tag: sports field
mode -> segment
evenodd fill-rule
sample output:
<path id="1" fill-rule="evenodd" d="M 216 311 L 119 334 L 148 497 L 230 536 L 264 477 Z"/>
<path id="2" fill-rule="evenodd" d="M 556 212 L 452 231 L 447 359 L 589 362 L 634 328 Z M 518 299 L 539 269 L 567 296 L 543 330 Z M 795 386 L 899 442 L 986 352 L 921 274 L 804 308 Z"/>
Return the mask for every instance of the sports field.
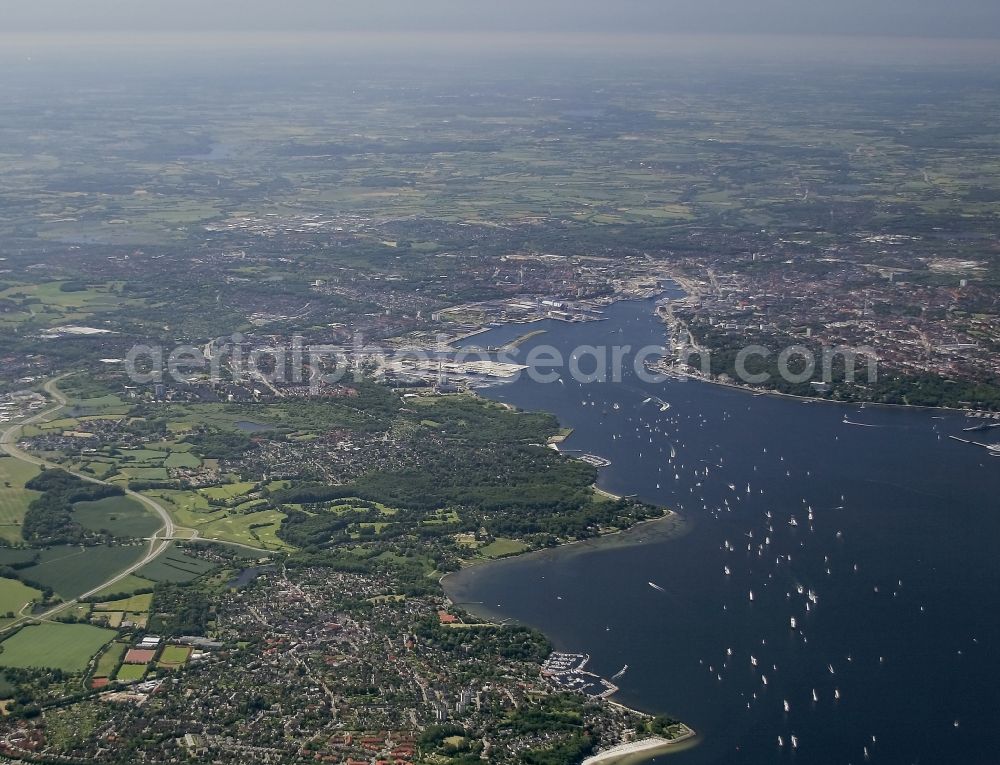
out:
<path id="1" fill-rule="evenodd" d="M 115 679 L 121 682 L 134 682 L 142 680 L 145 674 L 147 669 L 145 664 L 123 664 L 119 669 Z"/>
<path id="2" fill-rule="evenodd" d="M 191 648 L 187 646 L 169 645 L 164 647 L 158 662 L 158 666 L 165 669 L 175 669 L 184 666 L 187 662 L 191 653 Z"/>

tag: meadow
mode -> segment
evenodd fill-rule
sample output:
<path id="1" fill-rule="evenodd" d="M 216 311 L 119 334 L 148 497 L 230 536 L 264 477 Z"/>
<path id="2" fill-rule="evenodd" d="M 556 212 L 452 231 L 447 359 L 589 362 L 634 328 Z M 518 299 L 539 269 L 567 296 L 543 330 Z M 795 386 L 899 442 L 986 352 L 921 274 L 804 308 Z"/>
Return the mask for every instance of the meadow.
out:
<path id="1" fill-rule="evenodd" d="M 88 529 L 95 531 L 107 530 L 117 537 L 145 538 L 150 536 L 162 526 L 162 521 L 142 504 L 129 496 L 114 496 L 95 501 L 79 502 L 73 505 L 74 519 Z"/>
<path id="2" fill-rule="evenodd" d="M 94 677 L 109 677 L 120 664 L 128 645 L 116 642 L 109 646 L 101 655 L 98 660 L 94 673 Z"/>
<path id="3" fill-rule="evenodd" d="M 17 580 L 13 579 L 0 577 L 0 618 L 7 613 L 18 614 L 24 606 L 34 599 L 38 599 L 42 594 L 39 590 L 32 588 Z"/>
<path id="4" fill-rule="evenodd" d="M 129 611 L 138 612 L 147 611 L 151 608 L 153 595 L 150 593 L 144 593 L 117 600 L 97 603 L 93 606 L 95 611 Z"/>
<path id="5" fill-rule="evenodd" d="M 10 457 L 1 457 L 0 462 L 0 539 L 14 543 L 22 542 L 21 527 L 27 507 L 31 500 L 39 495 L 39 493 L 25 489 L 23 485 L 40 471 L 37 467 Z"/>
<path id="6" fill-rule="evenodd" d="M 124 594 L 133 593 L 139 590 L 147 590 L 154 587 L 155 582 L 134 575 L 130 575 L 107 588 L 101 590 L 95 594 L 95 597 L 115 596 Z"/>
<path id="7" fill-rule="evenodd" d="M 26 626 L 0 644 L 0 666 L 19 668 L 41 667 L 71 672 L 81 672 L 86 668 L 91 658 L 117 634 L 113 631 L 83 624 L 66 624 L 48 622 L 40 624 Z"/>

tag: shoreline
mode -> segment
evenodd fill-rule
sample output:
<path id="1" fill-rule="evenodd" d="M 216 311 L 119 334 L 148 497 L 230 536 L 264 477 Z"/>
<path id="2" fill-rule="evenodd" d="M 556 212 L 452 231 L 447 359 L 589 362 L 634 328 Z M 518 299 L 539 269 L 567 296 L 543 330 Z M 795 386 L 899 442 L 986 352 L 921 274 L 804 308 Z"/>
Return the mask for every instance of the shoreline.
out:
<path id="1" fill-rule="evenodd" d="M 627 546 L 642 544 L 645 540 L 638 540 L 634 543 L 629 540 L 623 540 L 623 537 L 637 532 L 647 526 L 668 522 L 672 522 L 669 528 L 662 532 L 664 538 L 682 537 L 687 530 L 687 522 L 682 515 L 668 508 L 663 508 L 663 514 L 657 517 L 640 520 L 626 527 L 600 533 L 593 537 L 563 541 L 552 546 L 530 549 L 496 558 L 477 558 L 465 560 L 461 569 L 444 573 L 438 580 L 448 598 L 457 606 L 462 606 L 465 601 L 454 601 L 445 587 L 445 581 L 453 577 L 457 577 L 466 572 L 477 571 L 489 566 L 513 561 L 532 556 L 553 556 L 562 552 L 575 551 L 586 545 L 591 551 L 614 545 Z M 592 486 L 596 492 L 618 500 L 618 496 L 599 488 Z"/>
<path id="2" fill-rule="evenodd" d="M 671 370 L 670 374 L 684 379 L 707 383 L 733 389 L 756 396 L 763 395 L 773 396 L 806 402 L 811 402 L 860 407 L 874 406 L 895 409 L 922 411 L 965 412 L 991 412 L 994 410 L 907 404 L 900 404 L 868 400 L 852 402 L 836 400 L 814 396 L 807 396 L 785 393 L 771 389 L 759 389 L 735 382 L 726 382 L 706 377 L 696 372 Z M 689 278 L 670 274 L 668 278 L 685 293 L 685 299 L 698 296 Z"/>
<path id="3" fill-rule="evenodd" d="M 582 761 L 581 765 L 627 765 L 644 761 L 655 756 L 679 752 L 697 745 L 697 733 L 686 726 L 687 732 L 675 739 L 666 739 L 659 736 L 649 736 L 630 742 L 619 744 L 589 756 Z"/>
<path id="4" fill-rule="evenodd" d="M 758 389 L 747 385 L 705 377 L 698 373 L 676 370 L 671 370 L 670 375 L 683 381 L 689 381 L 708 384 L 733 390 L 752 396 L 766 396 L 787 399 L 804 403 L 818 403 L 837 406 L 861 408 L 879 408 L 897 410 L 943 412 L 958 414 L 963 413 L 967 415 L 974 413 L 1000 413 L 993 410 L 892 403 L 869 400 L 861 401 L 845 401 L 786 393 L 771 389 Z"/>
<path id="5" fill-rule="evenodd" d="M 979 412 L 1000 414 L 1000 410 L 890 403 L 871 400 L 843 401 L 815 396 L 808 396 L 786 393 L 771 389 L 760 389 L 734 382 L 727 382 L 706 377 L 698 373 L 672 369 L 667 373 L 653 369 L 675 379 L 707 383 L 735 390 L 755 396 L 775 396 L 808 403 L 823 403 L 843 406 L 874 407 L 920 411 L 936 411 L 967 414 Z M 684 297 L 675 299 L 679 302 L 699 296 L 690 277 L 680 276 L 668 270 L 660 273 L 659 280 L 671 282 L 684 293 Z M 655 295 L 615 294 L 601 308 L 623 302 L 657 300 L 667 292 L 668 288 L 662 287 Z M 539 335 L 543 334 L 548 330 L 534 330 L 515 338 L 504 347 L 517 347 Z M 489 325 L 483 325 L 475 330 L 453 339 L 449 345 L 486 333 L 496 327 Z M 527 325 L 546 320 L 545 318 L 535 318 L 525 321 L 506 321 L 505 325 Z M 488 381 L 484 387 L 493 387 L 504 384 L 502 380 Z M 604 321 L 603 317 L 592 321 Z M 661 355 L 660 360 L 668 357 Z"/>
<path id="6" fill-rule="evenodd" d="M 616 494 L 601 488 L 595 483 L 591 485 L 592 490 L 599 495 L 606 498 L 617 501 L 623 500 L 630 497 Z M 669 510 L 665 511 L 668 513 L 674 512 Z"/>
<path id="7" fill-rule="evenodd" d="M 681 537 L 688 529 L 682 514 L 664 507 L 662 516 L 642 520 L 624 528 L 606 532 L 588 539 L 564 541 L 552 547 L 529 550 L 500 558 L 474 560 L 460 570 L 443 574 L 438 581 L 445 595 L 452 604 L 469 612 L 478 618 L 508 623 L 514 620 L 501 614 L 488 614 L 488 609 L 478 610 L 474 607 L 482 603 L 457 600 L 448 589 L 447 580 L 460 577 L 464 573 L 473 572 L 479 576 L 486 568 L 536 556 L 555 556 L 587 551 L 596 551 L 612 545 L 626 546 L 645 543 L 645 539 L 632 541 L 626 538 L 656 524 L 667 524 L 661 532 L 666 540 Z M 686 732 L 671 740 L 656 736 L 648 736 L 637 741 L 619 743 L 583 760 L 580 765 L 637 765 L 655 756 L 683 751 L 700 743 L 698 733 L 690 725 L 681 722 Z M 653 713 L 604 698 L 600 703 L 646 717 L 653 717 Z M 614 494 L 598 487 L 595 483 L 592 487 L 598 494 L 618 498 Z"/>

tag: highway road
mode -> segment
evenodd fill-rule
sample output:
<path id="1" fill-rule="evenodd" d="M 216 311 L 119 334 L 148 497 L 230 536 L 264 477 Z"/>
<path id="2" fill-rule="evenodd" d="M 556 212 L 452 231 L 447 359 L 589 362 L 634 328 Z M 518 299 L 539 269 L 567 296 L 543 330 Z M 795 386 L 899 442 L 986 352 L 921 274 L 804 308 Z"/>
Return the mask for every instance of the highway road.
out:
<path id="1" fill-rule="evenodd" d="M 70 600 L 39 614 L 22 616 L 6 626 L 3 632 L 28 621 L 48 619 L 78 602 L 112 586 L 129 576 L 161 555 L 168 549 L 179 531 L 190 532 L 190 538 L 197 537 L 196 532 L 176 526 L 166 509 L 159 502 L 126 488 L 125 494 L 135 499 L 157 514 L 164 523 L 149 539 L 149 548 L 143 557 L 96 587 Z M 56 385 L 64 375 L 44 383 L 43 390 L 55 401 L 55 405 L 5 429 L 0 436 L 0 450 L 10 456 L 21 461 L 51 469 L 62 469 L 83 480 L 102 485 L 117 485 L 83 474 L 68 470 L 63 466 L 51 463 L 21 450 L 17 445 L 23 427 L 47 419 L 67 406 L 68 402 Z"/>

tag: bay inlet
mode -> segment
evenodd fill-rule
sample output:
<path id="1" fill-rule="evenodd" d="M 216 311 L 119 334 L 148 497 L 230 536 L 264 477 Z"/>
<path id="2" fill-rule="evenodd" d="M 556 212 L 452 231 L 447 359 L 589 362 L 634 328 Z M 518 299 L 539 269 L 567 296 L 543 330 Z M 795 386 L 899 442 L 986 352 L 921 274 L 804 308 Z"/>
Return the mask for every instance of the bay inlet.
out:
<path id="1" fill-rule="evenodd" d="M 1000 524 L 1000 463 L 985 450 L 948 439 L 970 423 L 960 413 L 836 405 L 764 396 L 693 381 L 644 382 L 628 371 L 621 382 L 576 383 L 564 372 L 561 383 L 537 383 L 527 376 L 482 391 L 482 395 L 520 408 L 552 412 L 572 433 L 559 448 L 605 458 L 598 486 L 614 494 L 636 496 L 676 511 L 679 517 L 643 524 L 612 539 L 581 543 L 468 568 L 444 580 L 451 598 L 486 616 L 518 620 L 543 630 L 560 650 L 591 654 L 590 669 L 609 678 L 628 664 L 614 700 L 648 712 L 669 714 L 692 725 L 700 735 L 700 745 L 653 759 L 680 765 L 771 762 L 786 759 L 811 763 L 994 762 L 1000 747 L 1000 683 L 1000 571 L 996 563 Z M 519 353 L 545 343 L 568 353 L 580 345 L 629 345 L 634 349 L 663 342 L 663 327 L 653 312 L 655 300 L 637 300 L 609 305 L 601 323 L 539 322 L 545 334 L 523 341 Z M 523 326 L 498 327 L 473 339 L 496 346 L 524 334 Z"/>

